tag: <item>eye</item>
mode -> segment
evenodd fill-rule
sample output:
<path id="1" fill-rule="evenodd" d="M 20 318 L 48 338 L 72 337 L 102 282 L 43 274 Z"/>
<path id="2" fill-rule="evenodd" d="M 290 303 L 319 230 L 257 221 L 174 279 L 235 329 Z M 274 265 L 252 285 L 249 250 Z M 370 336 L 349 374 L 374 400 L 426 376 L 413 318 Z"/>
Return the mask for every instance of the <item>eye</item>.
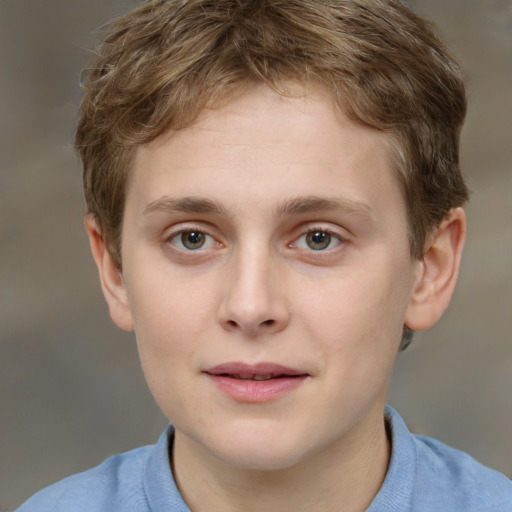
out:
<path id="1" fill-rule="evenodd" d="M 296 247 L 304 249 L 310 249 L 316 251 L 322 251 L 327 249 L 331 249 L 341 244 L 342 240 L 337 235 L 333 234 L 328 231 L 320 229 L 315 229 L 310 231 L 309 231 L 300 237 L 294 244 Z"/>
<path id="2" fill-rule="evenodd" d="M 188 251 L 192 251 L 209 248 L 217 242 L 209 235 L 198 230 L 188 230 L 186 231 L 182 231 L 171 237 L 170 242 L 175 246 L 180 249 Z"/>

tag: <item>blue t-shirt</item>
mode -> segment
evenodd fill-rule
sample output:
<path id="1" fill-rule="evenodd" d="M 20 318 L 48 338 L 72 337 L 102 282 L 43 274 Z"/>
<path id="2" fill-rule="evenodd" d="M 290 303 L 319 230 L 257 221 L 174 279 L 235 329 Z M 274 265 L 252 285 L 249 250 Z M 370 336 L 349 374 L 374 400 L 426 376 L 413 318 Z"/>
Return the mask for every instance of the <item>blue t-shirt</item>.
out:
<path id="1" fill-rule="evenodd" d="M 512 512 L 512 481 L 500 473 L 482 465 L 465 453 L 451 448 L 436 440 L 424 436 L 412 435 L 397 412 L 388 406 L 386 410 L 386 418 L 392 444 L 392 455 L 384 484 L 366 512 Z M 156 445 L 139 448 L 110 458 L 96 468 L 67 478 L 37 493 L 20 507 L 18 512 L 191 512 L 177 489 L 170 467 L 169 456 L 169 445 L 172 440 L 173 427 L 168 427 L 161 436 Z"/>

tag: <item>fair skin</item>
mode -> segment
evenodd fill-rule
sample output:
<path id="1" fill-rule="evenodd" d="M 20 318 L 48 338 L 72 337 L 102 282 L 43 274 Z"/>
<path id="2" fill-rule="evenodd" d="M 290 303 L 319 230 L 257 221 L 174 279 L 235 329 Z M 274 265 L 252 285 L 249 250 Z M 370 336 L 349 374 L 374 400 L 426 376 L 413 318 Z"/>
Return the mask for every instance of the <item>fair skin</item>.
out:
<path id="1" fill-rule="evenodd" d="M 137 150 L 128 185 L 122 234 L 122 273 L 114 265 L 93 219 L 86 220 L 91 244 L 113 320 L 123 329 L 135 330 L 143 369 L 154 397 L 175 428 L 172 468 L 182 495 L 193 512 L 215 511 L 362 511 L 368 507 L 385 478 L 390 452 L 383 416 L 388 386 L 404 325 L 423 331 L 437 321 L 448 305 L 456 279 L 465 230 L 464 212 L 454 209 L 429 239 L 424 260 L 411 260 L 408 241 L 406 209 L 398 182 L 391 170 L 387 136 L 353 123 L 335 109 L 327 94 L 315 86 L 286 98 L 262 86 L 253 88 L 219 108 L 204 112 L 192 127 L 168 134 Z"/>

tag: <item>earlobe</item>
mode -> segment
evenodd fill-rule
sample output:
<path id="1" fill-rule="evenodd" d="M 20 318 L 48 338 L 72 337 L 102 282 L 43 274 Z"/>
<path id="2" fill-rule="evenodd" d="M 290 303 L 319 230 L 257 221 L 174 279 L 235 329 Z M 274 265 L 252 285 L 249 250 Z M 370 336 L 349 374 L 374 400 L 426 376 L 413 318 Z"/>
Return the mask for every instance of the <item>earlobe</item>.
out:
<path id="1" fill-rule="evenodd" d="M 418 276 L 416 280 L 407 312 L 405 322 L 406 326 L 415 331 L 423 331 L 433 326 L 441 317 L 448 307 L 457 281 L 465 238 L 466 228 L 466 217 L 462 208 L 455 208 L 449 213 L 427 241 L 427 247 L 419 269 Z"/>
<path id="2" fill-rule="evenodd" d="M 100 228 L 94 218 L 88 216 L 85 221 L 86 228 L 89 238 L 90 245 L 93 256 L 98 269 L 102 290 L 105 298 L 109 307 L 110 315 L 115 324 L 122 329 L 129 331 L 133 330 L 133 321 L 129 304 L 126 288 L 122 274 L 116 265 L 103 239 Z"/>

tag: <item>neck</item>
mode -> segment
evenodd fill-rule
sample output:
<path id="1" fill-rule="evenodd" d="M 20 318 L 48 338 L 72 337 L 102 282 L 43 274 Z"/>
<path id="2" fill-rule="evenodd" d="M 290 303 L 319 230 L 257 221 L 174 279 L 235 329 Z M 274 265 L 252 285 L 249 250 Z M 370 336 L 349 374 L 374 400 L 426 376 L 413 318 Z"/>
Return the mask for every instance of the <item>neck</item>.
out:
<path id="1" fill-rule="evenodd" d="M 210 454 L 203 453 L 201 457 L 197 456 L 197 445 L 190 451 L 190 441 L 177 431 L 173 451 L 173 472 L 180 491 L 190 508 L 196 512 L 212 511 L 212 502 L 216 511 L 223 512 L 245 511 L 250 512 L 281 512 L 286 509 L 301 512 L 360 512 L 366 510 L 383 483 L 390 458 L 390 447 L 383 418 L 370 429 L 347 434 L 342 440 L 292 467 L 272 471 L 248 470 L 231 467 Z"/>

